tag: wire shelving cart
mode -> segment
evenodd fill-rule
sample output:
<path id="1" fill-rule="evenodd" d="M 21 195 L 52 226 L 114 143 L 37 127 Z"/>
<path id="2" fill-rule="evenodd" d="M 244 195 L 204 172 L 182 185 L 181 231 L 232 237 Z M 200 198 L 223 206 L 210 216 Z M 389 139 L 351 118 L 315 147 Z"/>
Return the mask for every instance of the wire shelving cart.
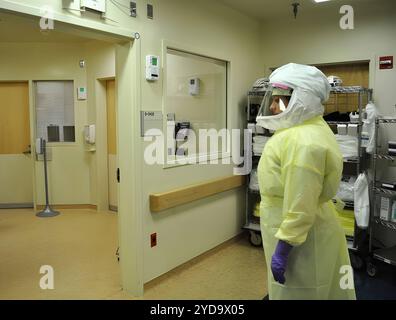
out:
<path id="1" fill-rule="evenodd" d="M 253 145 L 253 139 L 258 136 L 270 136 L 269 131 L 263 128 L 259 130 L 249 130 L 251 133 L 251 139 L 249 139 L 247 147 L 249 151 L 247 155 L 252 166 L 252 170 L 247 177 L 246 197 L 246 201 L 245 224 L 243 228 L 249 231 L 249 241 L 254 246 L 262 246 L 262 241 L 260 223 L 260 219 L 258 213 L 258 207 L 261 200 L 260 193 L 258 186 L 252 189 L 252 180 L 257 171 L 257 167 L 262 153 L 255 152 Z M 259 90 L 252 90 L 247 93 L 247 106 L 246 110 L 247 116 L 247 126 L 251 125 L 256 126 L 256 118 L 262 102 L 267 91 L 264 84 L 264 87 Z"/>
<path id="2" fill-rule="evenodd" d="M 372 166 L 373 174 L 373 180 L 371 194 L 372 204 L 370 212 L 369 239 L 369 250 L 371 257 L 367 264 L 367 273 L 371 276 L 376 276 L 377 272 L 377 267 L 374 260 L 378 260 L 391 265 L 396 266 L 396 246 L 377 248 L 373 246 L 375 230 L 374 225 L 395 232 L 396 230 L 396 222 L 391 220 L 391 217 L 388 217 L 389 220 L 381 218 L 378 214 L 379 207 L 378 198 L 381 197 L 389 198 L 390 205 L 392 208 L 392 200 L 396 202 L 396 191 L 387 189 L 382 186 L 383 181 L 378 181 L 377 170 L 380 162 L 382 164 L 391 162 L 396 163 L 396 156 L 381 153 L 380 143 L 378 138 L 379 134 L 379 129 L 381 125 L 396 125 L 396 118 L 377 118 L 375 128 L 375 140 L 376 144 L 375 153 L 373 156 Z"/>
<path id="3" fill-rule="evenodd" d="M 328 125 L 335 131 L 338 125 L 342 124 L 345 125 L 355 124 L 358 126 L 357 131 L 357 143 L 358 145 L 357 156 L 354 157 L 344 158 L 344 170 L 343 175 L 356 177 L 361 173 L 365 172 L 368 167 L 369 156 L 362 146 L 363 113 L 363 106 L 372 100 L 374 90 L 360 86 L 337 86 L 331 88 L 330 98 L 326 105 L 335 111 L 339 111 L 341 107 L 348 107 L 352 105 L 357 105 L 358 118 L 356 122 L 346 121 L 327 121 Z M 367 255 L 363 251 L 367 251 L 365 242 L 368 236 L 366 231 L 358 228 L 355 220 L 354 219 L 353 236 L 346 235 L 348 247 L 350 251 L 351 262 L 353 267 L 359 269 L 364 266 L 363 256 Z M 352 210 L 354 209 L 354 202 L 349 200 L 342 199 L 345 203 L 345 208 Z"/>

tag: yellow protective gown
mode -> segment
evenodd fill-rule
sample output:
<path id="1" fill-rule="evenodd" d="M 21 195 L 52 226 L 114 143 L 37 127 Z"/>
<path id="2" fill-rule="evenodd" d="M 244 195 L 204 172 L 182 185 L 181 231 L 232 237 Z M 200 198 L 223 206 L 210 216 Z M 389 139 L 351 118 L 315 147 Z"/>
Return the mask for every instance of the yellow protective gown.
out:
<path id="1" fill-rule="evenodd" d="M 356 299 L 355 289 L 342 289 L 339 282 L 345 273 L 340 273 L 341 267 L 350 264 L 345 234 L 337 218 L 337 214 L 331 199 L 337 193 L 342 173 L 343 160 L 333 133 L 321 116 L 317 116 L 287 129 L 278 130 L 266 145 L 258 166 L 258 175 L 261 195 L 260 218 L 262 236 L 268 272 L 269 299 Z M 277 283 L 274 279 L 270 268 L 272 255 L 279 240 L 284 240 L 294 246 L 289 256 L 285 277 L 286 281 L 284 285 Z"/>

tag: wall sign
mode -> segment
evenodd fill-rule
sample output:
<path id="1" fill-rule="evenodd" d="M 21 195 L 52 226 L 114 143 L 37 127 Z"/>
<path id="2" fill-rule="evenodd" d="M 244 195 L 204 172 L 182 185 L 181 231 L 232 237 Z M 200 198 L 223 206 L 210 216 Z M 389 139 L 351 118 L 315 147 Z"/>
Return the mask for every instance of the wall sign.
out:
<path id="1" fill-rule="evenodd" d="M 383 56 L 385 57 L 380 57 L 379 63 L 380 69 L 393 69 L 393 56 Z"/>
<path id="2" fill-rule="evenodd" d="M 148 136 L 153 136 L 153 134 L 147 135 L 146 134 L 148 130 L 153 129 L 157 129 L 161 131 L 159 132 L 162 132 L 163 124 L 163 119 L 162 112 L 160 111 L 142 111 L 140 112 L 141 124 L 141 137 Z"/>

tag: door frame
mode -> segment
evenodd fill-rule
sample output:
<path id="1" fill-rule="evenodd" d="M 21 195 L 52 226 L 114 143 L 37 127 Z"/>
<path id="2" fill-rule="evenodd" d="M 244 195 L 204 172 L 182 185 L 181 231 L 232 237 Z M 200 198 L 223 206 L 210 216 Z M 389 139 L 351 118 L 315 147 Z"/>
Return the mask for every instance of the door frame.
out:
<path id="1" fill-rule="evenodd" d="M 108 132 L 107 123 L 107 81 L 117 79 L 115 77 L 96 78 L 95 88 L 96 102 L 96 113 L 97 139 L 96 143 L 97 163 L 97 167 L 100 169 L 106 168 L 107 171 L 102 170 L 97 170 L 97 204 L 98 210 L 109 211 L 109 194 L 108 153 L 108 145 L 107 136 Z"/>
<path id="2" fill-rule="evenodd" d="M 108 210 L 114 211 L 118 211 L 118 198 L 115 208 L 110 202 L 110 180 L 111 174 L 116 175 L 116 171 L 112 173 L 110 172 L 109 171 L 109 165 L 110 163 L 108 161 L 108 194 L 107 196 L 109 204 L 108 206 Z M 106 87 L 106 125 L 108 122 L 108 105 L 107 101 L 108 89 L 108 82 L 113 80 L 116 86 L 116 79 L 115 77 L 111 79 L 107 79 L 105 83 Z M 116 139 L 117 139 L 117 113 L 118 115 L 117 108 L 117 98 L 115 92 L 116 88 L 114 88 L 114 103 L 115 121 Z M 106 145 L 107 149 L 107 159 L 109 159 L 108 140 Z M 116 163 L 118 163 L 117 149 L 116 152 L 115 156 L 116 160 Z M 108 132 L 109 128 L 107 127 L 106 133 L 108 138 Z M 118 182 L 117 184 L 117 195 L 118 193 Z M 116 140 L 116 144 L 117 144 L 117 140 Z"/>
<path id="3" fill-rule="evenodd" d="M 76 17 L 70 14 L 56 12 L 53 17 L 58 29 L 66 33 L 77 34 L 98 40 L 107 40 L 116 44 L 116 76 L 117 80 L 116 91 L 118 111 L 117 120 L 117 145 L 119 165 L 121 172 L 121 179 L 118 197 L 119 201 L 118 216 L 120 255 L 121 283 L 123 290 L 132 295 L 137 296 L 143 296 L 144 275 L 143 270 L 143 250 L 142 187 L 142 173 L 141 141 L 139 131 L 140 124 L 141 94 L 141 79 L 142 61 L 140 35 L 129 29 L 113 26 L 109 26 L 104 23 Z M 41 16 L 40 7 L 19 3 L 6 0 L 0 0 L 0 11 L 4 11 L 37 21 Z M 32 94 L 30 100 L 30 110 L 32 110 Z M 30 81 L 30 93 L 32 93 L 32 82 Z M 30 114 L 31 121 L 34 115 Z"/>

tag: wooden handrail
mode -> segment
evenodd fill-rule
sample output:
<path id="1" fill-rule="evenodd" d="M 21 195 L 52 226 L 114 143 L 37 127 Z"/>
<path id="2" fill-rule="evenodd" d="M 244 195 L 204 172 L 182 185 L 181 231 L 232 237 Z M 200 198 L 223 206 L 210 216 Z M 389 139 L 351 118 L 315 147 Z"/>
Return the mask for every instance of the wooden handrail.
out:
<path id="1" fill-rule="evenodd" d="M 212 180 L 194 185 L 192 185 L 177 189 L 167 192 L 150 195 L 150 210 L 153 212 L 158 212 L 188 203 L 214 195 L 222 192 L 240 187 L 244 185 L 246 180 L 245 176 L 241 176 L 233 176 Z"/>

